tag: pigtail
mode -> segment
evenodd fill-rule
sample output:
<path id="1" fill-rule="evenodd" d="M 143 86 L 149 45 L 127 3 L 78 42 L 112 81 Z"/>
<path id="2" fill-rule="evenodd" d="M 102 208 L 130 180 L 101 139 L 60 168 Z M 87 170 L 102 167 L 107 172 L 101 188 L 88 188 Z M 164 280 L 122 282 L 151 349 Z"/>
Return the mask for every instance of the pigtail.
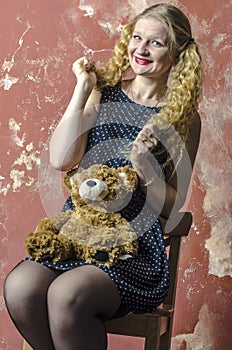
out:
<path id="1" fill-rule="evenodd" d="M 177 62 L 170 74 L 170 85 L 166 97 L 166 105 L 160 113 L 167 122 L 173 125 L 181 138 L 185 141 L 187 140 L 187 130 L 186 125 L 193 113 L 197 109 L 198 99 L 201 92 L 202 62 L 196 42 L 187 43 L 187 47 L 182 51 L 177 60 Z"/>
<path id="2" fill-rule="evenodd" d="M 198 100 L 201 92 L 202 62 L 200 54 L 198 49 L 198 45 L 194 42 L 188 42 L 185 48 L 178 57 L 175 65 L 170 73 L 170 85 L 165 96 L 166 104 L 159 113 L 158 119 L 156 114 L 149 119 L 148 124 L 154 122 L 162 138 L 161 143 L 163 143 L 164 147 L 161 153 L 168 150 L 169 154 L 167 161 L 163 164 L 163 168 L 169 167 L 170 163 L 174 163 L 176 167 L 183 154 L 186 142 L 188 138 L 188 128 L 187 126 L 197 108 Z M 160 151 L 156 154 L 160 156 Z"/>

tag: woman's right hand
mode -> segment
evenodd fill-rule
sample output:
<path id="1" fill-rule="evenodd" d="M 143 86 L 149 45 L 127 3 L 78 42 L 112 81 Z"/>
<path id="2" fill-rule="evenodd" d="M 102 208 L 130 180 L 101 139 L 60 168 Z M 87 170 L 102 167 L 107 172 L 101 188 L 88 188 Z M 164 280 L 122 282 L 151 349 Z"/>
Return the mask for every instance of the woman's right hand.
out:
<path id="1" fill-rule="evenodd" d="M 150 163 L 147 158 L 147 157 L 151 152 L 157 145 L 158 141 L 157 135 L 158 135 L 156 126 L 153 124 L 146 124 L 143 128 L 138 134 L 135 140 L 134 139 L 132 150 L 130 154 L 130 160 L 133 167 L 136 171 L 142 183 L 150 182 L 151 177 L 154 177 L 154 171 L 152 167 L 150 167 Z M 149 174 L 149 168 L 151 168 L 150 173 L 152 174 Z"/>
<path id="2" fill-rule="evenodd" d="M 97 82 L 97 78 L 95 73 L 96 69 L 91 59 L 89 59 L 85 57 L 81 57 L 74 62 L 72 67 L 73 73 L 74 73 L 76 77 L 78 82 L 82 82 L 88 85 L 86 86 L 91 90 L 95 87 Z"/>

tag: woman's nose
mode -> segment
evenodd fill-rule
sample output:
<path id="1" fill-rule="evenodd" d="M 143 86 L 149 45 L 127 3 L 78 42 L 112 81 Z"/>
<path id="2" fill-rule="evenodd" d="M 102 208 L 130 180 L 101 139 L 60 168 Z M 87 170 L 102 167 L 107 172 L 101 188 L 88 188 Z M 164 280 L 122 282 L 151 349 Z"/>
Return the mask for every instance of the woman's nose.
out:
<path id="1" fill-rule="evenodd" d="M 147 43 L 145 42 L 140 42 L 140 44 L 137 50 L 139 54 L 143 55 L 147 55 L 145 56 L 149 55 L 149 51 L 147 47 Z"/>

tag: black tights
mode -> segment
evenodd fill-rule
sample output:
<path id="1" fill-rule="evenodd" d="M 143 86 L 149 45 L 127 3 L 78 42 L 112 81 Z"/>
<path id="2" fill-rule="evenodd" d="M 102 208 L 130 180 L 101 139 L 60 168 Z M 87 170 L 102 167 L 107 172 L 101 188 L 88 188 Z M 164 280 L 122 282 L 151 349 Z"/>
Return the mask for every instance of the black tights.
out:
<path id="1" fill-rule="evenodd" d="M 5 284 L 5 301 L 10 315 L 17 328 L 22 335 L 35 350 L 105 350 L 107 347 L 107 337 L 104 326 L 104 320 L 112 318 L 119 307 L 120 303 L 120 297 L 116 287 L 108 275 L 99 268 L 89 265 L 82 266 L 62 273 L 48 268 L 38 263 L 31 261 L 24 261 L 16 266 L 6 279 Z"/>

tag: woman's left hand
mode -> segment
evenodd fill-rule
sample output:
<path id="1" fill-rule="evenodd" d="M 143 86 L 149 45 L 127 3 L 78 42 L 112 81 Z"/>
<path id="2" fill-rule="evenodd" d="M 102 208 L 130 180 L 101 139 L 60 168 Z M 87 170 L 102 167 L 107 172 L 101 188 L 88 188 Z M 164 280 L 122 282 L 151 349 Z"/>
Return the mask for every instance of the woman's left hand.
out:
<path id="1" fill-rule="evenodd" d="M 148 124 L 144 126 L 144 127 L 139 133 L 136 138 L 133 144 L 131 155 L 131 161 L 134 160 L 138 159 L 143 157 L 150 152 L 156 147 L 158 142 L 157 137 L 157 128 L 152 124 Z"/>
<path id="2" fill-rule="evenodd" d="M 157 135 L 157 129 L 155 125 L 151 124 L 148 124 L 144 126 L 144 127 L 139 133 L 136 138 L 133 144 L 132 150 L 130 154 L 130 160 L 134 169 L 135 169 L 139 176 L 142 181 L 146 178 L 144 172 L 147 166 L 147 158 L 146 156 L 156 147 L 158 142 Z"/>

